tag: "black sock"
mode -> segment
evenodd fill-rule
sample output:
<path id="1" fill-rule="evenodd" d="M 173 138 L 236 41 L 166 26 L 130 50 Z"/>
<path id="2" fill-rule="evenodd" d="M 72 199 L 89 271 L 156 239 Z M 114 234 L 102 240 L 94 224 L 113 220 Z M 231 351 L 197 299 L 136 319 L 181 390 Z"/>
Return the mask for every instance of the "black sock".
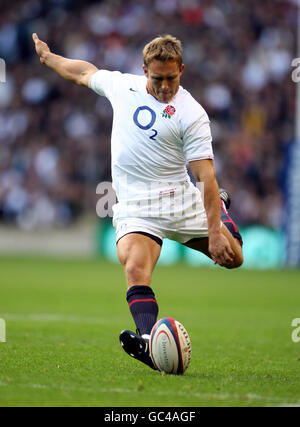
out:
<path id="1" fill-rule="evenodd" d="M 152 329 L 157 320 L 158 310 L 158 305 L 155 299 L 155 296 L 152 290 L 149 286 L 142 286 L 138 285 L 130 288 L 127 293 L 127 300 L 133 318 L 137 328 L 140 332 L 141 336 L 145 334 L 150 335 Z"/>
<path id="2" fill-rule="evenodd" d="M 221 219 L 223 223 L 228 229 L 233 236 L 233 237 L 238 239 L 239 240 L 241 245 L 243 245 L 243 240 L 240 234 L 237 226 L 230 216 L 229 215 L 225 205 L 224 201 L 221 200 Z"/>

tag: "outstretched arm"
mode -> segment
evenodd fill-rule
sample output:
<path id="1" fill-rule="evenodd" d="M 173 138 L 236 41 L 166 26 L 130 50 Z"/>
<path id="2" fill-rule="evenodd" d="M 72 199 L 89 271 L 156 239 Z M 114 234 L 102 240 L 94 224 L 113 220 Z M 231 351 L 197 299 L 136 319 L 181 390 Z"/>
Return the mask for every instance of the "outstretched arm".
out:
<path id="1" fill-rule="evenodd" d="M 49 48 L 48 45 L 39 39 L 36 33 L 32 35 L 35 46 L 36 51 L 40 58 L 41 62 L 58 73 L 62 77 L 67 80 L 79 85 L 88 87 L 88 83 L 90 78 L 94 73 L 98 71 L 97 67 L 90 63 L 85 61 L 68 59 L 58 55 L 52 53 Z"/>

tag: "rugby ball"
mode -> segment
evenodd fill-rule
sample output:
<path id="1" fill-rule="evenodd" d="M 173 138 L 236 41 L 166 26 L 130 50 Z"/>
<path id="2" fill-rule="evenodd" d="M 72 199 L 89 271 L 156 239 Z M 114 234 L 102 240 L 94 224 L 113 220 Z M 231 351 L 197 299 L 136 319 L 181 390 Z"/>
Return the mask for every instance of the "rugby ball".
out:
<path id="1" fill-rule="evenodd" d="M 183 374 L 188 367 L 191 359 L 191 342 L 188 333 L 181 323 L 174 319 L 165 317 L 159 320 L 154 326 L 151 332 L 149 345 L 150 347 L 150 356 L 156 368 L 160 371 L 170 374 Z"/>

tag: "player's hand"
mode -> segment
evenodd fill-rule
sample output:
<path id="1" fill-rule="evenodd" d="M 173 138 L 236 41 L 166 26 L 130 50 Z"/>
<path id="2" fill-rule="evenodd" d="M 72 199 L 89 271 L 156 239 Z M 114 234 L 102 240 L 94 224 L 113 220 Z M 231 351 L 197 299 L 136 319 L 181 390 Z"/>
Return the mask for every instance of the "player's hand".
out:
<path id="1" fill-rule="evenodd" d="M 40 61 L 43 63 L 44 62 L 45 54 L 50 52 L 50 50 L 47 44 L 39 39 L 36 33 L 35 32 L 32 36 L 33 40 L 35 44 L 35 48 L 37 53 L 40 57 Z"/>
<path id="2" fill-rule="evenodd" d="M 209 236 L 209 250 L 212 260 L 217 264 L 221 266 L 228 267 L 234 260 L 234 253 L 228 240 L 226 236 L 221 233 L 215 235 Z"/>

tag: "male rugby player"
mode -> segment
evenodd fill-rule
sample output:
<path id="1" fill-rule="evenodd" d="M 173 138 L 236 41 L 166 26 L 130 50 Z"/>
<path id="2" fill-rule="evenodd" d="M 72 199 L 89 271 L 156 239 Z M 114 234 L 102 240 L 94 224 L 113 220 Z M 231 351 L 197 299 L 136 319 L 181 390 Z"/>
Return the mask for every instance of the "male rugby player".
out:
<path id="1" fill-rule="evenodd" d="M 118 257 L 125 271 L 128 285 L 127 300 L 137 328 L 137 334 L 126 330 L 121 332 L 120 341 L 126 353 L 155 369 L 148 352 L 148 343 L 151 330 L 157 319 L 158 305 L 151 287 L 152 272 L 160 255 L 163 239 L 168 237 L 209 256 L 217 264 L 230 269 L 239 267 L 243 263 L 242 240 L 237 228 L 227 213 L 230 201 L 228 193 L 219 189 L 215 174 L 210 126 L 207 114 L 191 94 L 180 86 L 180 80 L 184 69 L 181 42 L 172 36 L 158 37 L 145 46 L 143 53 L 144 63 L 143 67 L 144 75 L 140 76 L 102 70 L 84 61 L 72 60 L 53 54 L 46 44 L 33 34 L 36 51 L 43 63 L 71 82 L 88 87 L 111 102 L 114 112 L 112 135 L 112 171 L 113 185 L 119 201 L 114 207 L 113 223 L 116 229 Z M 186 166 L 187 162 L 197 182 L 202 184 L 202 192 L 191 183 Z"/>

